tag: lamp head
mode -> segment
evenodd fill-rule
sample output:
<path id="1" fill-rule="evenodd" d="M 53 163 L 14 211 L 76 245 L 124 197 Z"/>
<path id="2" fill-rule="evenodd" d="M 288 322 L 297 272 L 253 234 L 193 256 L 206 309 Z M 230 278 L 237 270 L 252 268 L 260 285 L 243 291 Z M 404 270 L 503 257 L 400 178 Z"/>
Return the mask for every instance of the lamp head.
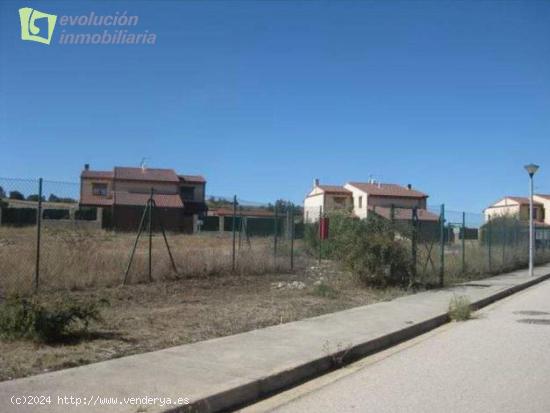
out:
<path id="1" fill-rule="evenodd" d="M 524 167 L 525 169 L 528 173 L 530 177 L 534 177 L 533 176 L 537 171 L 539 168 L 539 166 L 535 164 L 529 164 Z"/>

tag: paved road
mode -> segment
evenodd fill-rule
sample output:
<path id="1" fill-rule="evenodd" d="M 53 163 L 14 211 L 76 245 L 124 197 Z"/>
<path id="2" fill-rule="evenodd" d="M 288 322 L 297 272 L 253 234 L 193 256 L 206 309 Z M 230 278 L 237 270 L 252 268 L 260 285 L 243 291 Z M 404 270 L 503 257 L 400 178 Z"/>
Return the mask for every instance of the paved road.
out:
<path id="1" fill-rule="evenodd" d="M 475 319 L 461 323 L 452 323 L 424 336 L 340 370 L 244 410 L 250 412 L 266 411 L 289 412 L 402 412 L 434 413 L 443 412 L 550 413 L 550 282 L 547 281 L 499 302 L 475 314 Z"/>

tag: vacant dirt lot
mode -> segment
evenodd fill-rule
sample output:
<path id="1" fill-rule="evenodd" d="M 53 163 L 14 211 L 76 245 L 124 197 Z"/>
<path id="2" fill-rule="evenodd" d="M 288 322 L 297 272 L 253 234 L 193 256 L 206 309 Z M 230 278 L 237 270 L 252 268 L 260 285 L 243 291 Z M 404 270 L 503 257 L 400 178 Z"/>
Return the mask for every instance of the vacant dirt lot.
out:
<path id="1" fill-rule="evenodd" d="M 132 285 L 124 287 L 110 287 L 70 292 L 77 297 L 90 296 L 98 299 L 105 298 L 111 303 L 102 310 L 104 321 L 91 325 L 89 337 L 73 343 L 55 346 L 43 345 L 25 341 L 0 342 L 0 379 L 5 380 L 129 355 L 251 330 L 390 299 L 403 294 L 403 290 L 396 289 L 376 290 L 362 287 L 351 276 L 325 264 L 321 267 L 311 266 L 295 275 L 216 276 Z M 60 293 L 44 293 L 46 298 Z"/>

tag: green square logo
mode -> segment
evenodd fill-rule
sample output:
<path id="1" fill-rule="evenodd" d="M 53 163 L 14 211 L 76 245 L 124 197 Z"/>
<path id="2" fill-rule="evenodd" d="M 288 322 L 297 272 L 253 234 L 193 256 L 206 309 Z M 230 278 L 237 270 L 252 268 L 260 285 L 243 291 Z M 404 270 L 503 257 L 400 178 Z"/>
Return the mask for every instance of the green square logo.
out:
<path id="1" fill-rule="evenodd" d="M 49 45 L 52 37 L 57 18 L 57 16 L 39 11 L 28 7 L 19 9 L 21 28 L 21 39 L 24 40 L 33 41 Z M 43 18 L 47 19 L 47 36 L 40 36 L 40 28 L 35 24 L 36 20 Z"/>

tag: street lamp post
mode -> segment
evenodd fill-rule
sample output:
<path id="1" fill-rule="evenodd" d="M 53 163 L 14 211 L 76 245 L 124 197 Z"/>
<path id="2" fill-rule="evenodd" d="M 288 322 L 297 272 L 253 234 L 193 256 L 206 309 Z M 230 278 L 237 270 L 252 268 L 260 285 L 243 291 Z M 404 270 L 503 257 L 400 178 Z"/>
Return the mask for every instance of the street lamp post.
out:
<path id="1" fill-rule="evenodd" d="M 533 182 L 533 178 L 535 174 L 539 168 L 539 166 L 534 164 L 530 164 L 525 166 L 525 168 L 529 175 L 530 179 L 530 185 L 529 208 L 529 276 L 534 276 L 534 231 L 533 208 L 533 189 L 534 187 Z"/>

